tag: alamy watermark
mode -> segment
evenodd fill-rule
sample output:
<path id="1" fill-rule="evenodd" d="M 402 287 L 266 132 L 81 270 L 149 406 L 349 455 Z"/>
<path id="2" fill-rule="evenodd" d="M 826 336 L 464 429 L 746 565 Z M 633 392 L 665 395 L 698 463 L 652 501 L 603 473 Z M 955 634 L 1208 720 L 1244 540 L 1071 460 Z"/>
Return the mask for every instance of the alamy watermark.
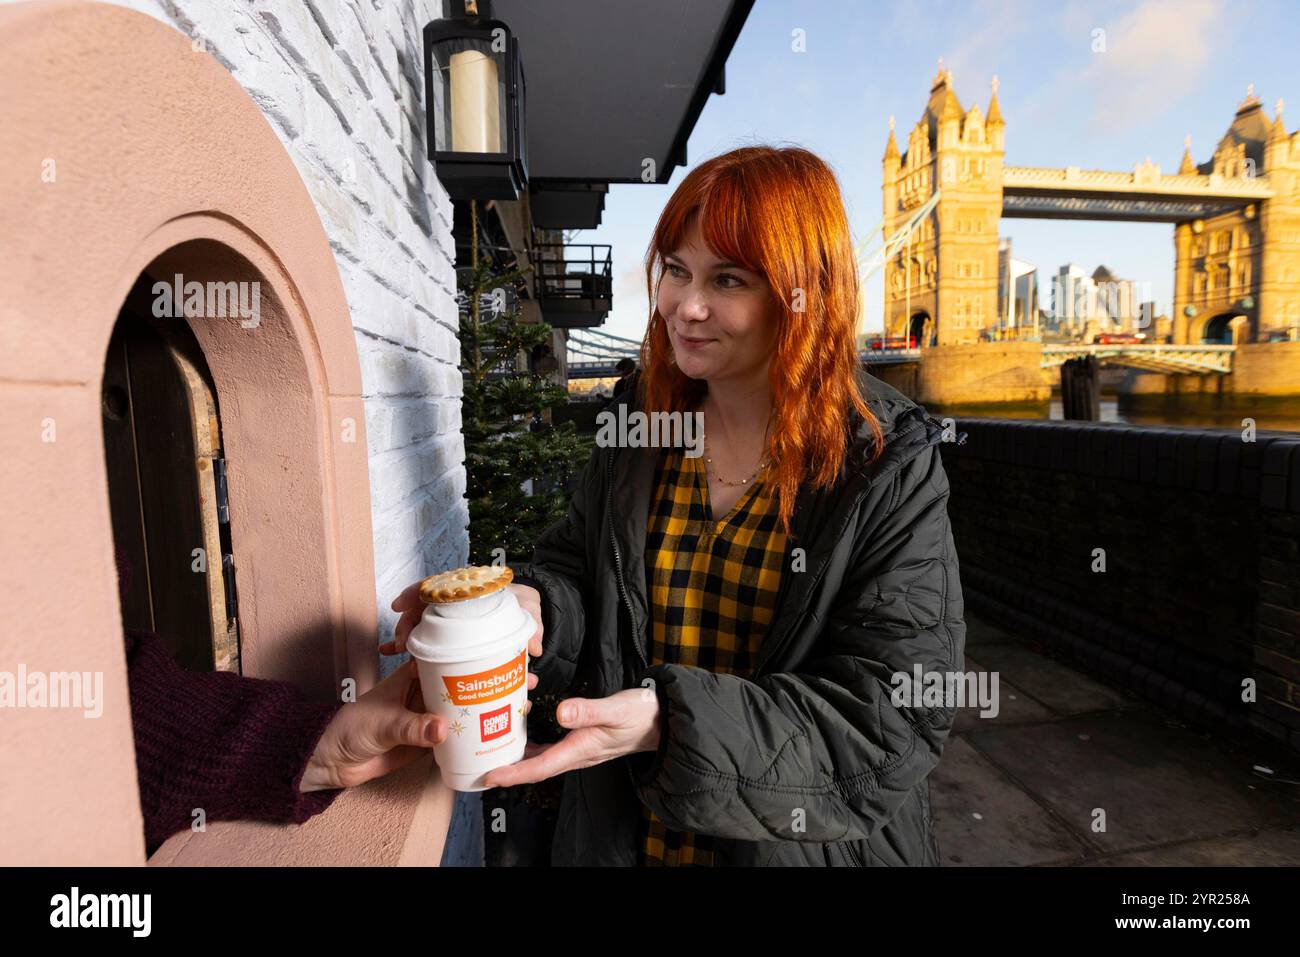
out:
<path id="1" fill-rule="evenodd" d="M 99 718 L 103 711 L 103 672 L 57 672 L 29 671 L 25 664 L 20 663 L 16 672 L 0 671 L 0 708 L 21 708 L 82 709 L 85 718 Z"/>
<path id="2" fill-rule="evenodd" d="M 81 893 L 79 886 L 72 886 L 69 892 L 52 895 L 50 902 L 50 926 L 54 928 L 117 928 L 130 929 L 134 937 L 149 937 L 151 932 L 151 893 Z"/>
<path id="3" fill-rule="evenodd" d="M 1155 323 L 1154 286 L 1149 280 L 1099 280 L 1080 273 L 1052 276 L 1049 281 L 1051 312 L 1057 322 L 1066 325 L 1079 325 L 1091 321 L 1138 330 L 1152 329 Z"/>
<path id="4" fill-rule="evenodd" d="M 980 707 L 979 717 L 994 718 L 999 714 L 999 676 L 996 671 L 958 672 L 925 671 L 918 662 L 911 672 L 897 671 L 891 677 L 891 701 L 897 707 Z"/>
<path id="5" fill-rule="evenodd" d="M 616 415 L 612 410 L 601 411 L 596 417 L 597 425 L 596 443 L 600 447 L 630 447 L 685 448 L 686 458 L 697 458 L 703 454 L 704 417 L 702 412 L 645 412 L 637 410 L 629 412 L 626 405 L 620 404 Z"/>
<path id="6" fill-rule="evenodd" d="M 256 328 L 260 323 L 260 281 L 245 282 L 185 281 L 181 274 L 175 274 L 172 283 L 161 281 L 155 282 L 152 288 L 154 299 L 152 310 L 154 316 L 160 318 L 241 318 L 241 328 Z"/>

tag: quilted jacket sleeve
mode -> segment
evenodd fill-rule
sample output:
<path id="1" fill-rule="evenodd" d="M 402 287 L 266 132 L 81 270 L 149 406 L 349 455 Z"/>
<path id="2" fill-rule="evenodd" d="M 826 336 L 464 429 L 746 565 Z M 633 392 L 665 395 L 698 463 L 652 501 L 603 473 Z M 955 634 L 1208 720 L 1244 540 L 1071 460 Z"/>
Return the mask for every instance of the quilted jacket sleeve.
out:
<path id="1" fill-rule="evenodd" d="M 602 448 L 595 448 L 570 499 L 567 515 L 545 530 L 536 542 L 531 562 L 510 563 L 515 581 L 536 588 L 542 597 L 543 653 L 530 661 L 530 671 L 538 676 L 537 694 L 561 693 L 571 684 L 582 646 L 586 623 L 586 596 L 584 585 L 589 579 L 587 552 L 589 511 L 601 486 L 601 472 L 605 461 Z M 600 522 L 598 514 L 589 520 Z"/>
<path id="2" fill-rule="evenodd" d="M 924 707 L 892 700 L 896 673 L 959 671 L 963 666 L 965 628 L 957 559 L 947 513 L 949 486 L 937 448 L 929 446 L 880 482 L 864 498 L 841 587 L 821 627 L 817 650 L 794 672 L 762 675 L 756 681 L 680 665 L 653 665 L 640 676 L 652 678 L 666 714 L 660 751 L 626 758 L 640 797 L 669 827 L 736 839 L 853 840 L 866 838 L 894 816 L 910 792 L 936 766 L 955 715 L 953 706 Z"/>

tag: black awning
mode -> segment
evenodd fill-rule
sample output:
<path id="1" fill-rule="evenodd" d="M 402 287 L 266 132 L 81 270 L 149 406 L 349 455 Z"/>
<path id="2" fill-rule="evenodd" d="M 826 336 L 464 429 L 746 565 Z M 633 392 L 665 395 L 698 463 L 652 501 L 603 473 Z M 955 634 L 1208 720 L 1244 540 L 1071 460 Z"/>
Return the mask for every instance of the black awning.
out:
<path id="1" fill-rule="evenodd" d="M 655 160 L 655 182 L 666 183 L 675 167 L 686 163 L 686 143 L 710 92 L 722 92 L 724 66 L 754 0 L 604 0 L 492 0 L 492 15 L 507 24 L 519 41 L 527 92 L 527 150 L 530 182 L 543 186 L 548 182 L 642 182 L 643 159 Z"/>

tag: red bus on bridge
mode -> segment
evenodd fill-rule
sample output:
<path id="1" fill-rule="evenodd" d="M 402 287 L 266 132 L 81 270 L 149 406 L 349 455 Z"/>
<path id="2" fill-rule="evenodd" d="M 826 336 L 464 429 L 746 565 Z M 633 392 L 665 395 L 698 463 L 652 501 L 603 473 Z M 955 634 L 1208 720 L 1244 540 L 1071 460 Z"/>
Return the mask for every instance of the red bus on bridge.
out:
<path id="1" fill-rule="evenodd" d="M 1111 332 L 1097 333 L 1092 340 L 1096 344 L 1141 344 L 1147 342 L 1147 336 L 1143 333 Z"/>
<path id="2" fill-rule="evenodd" d="M 893 349 L 913 349 L 918 348 L 918 336 L 900 336 L 878 337 L 867 342 L 868 348 L 872 350 Z"/>

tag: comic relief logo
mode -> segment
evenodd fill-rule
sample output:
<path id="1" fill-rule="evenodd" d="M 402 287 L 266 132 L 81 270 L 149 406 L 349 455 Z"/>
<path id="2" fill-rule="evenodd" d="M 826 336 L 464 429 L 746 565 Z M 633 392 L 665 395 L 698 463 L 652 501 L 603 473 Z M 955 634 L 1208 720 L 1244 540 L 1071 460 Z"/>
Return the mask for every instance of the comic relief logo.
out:
<path id="1" fill-rule="evenodd" d="M 485 712 L 480 715 L 480 721 L 481 741 L 486 741 L 506 735 L 510 732 L 511 709 L 509 704 L 493 711 Z"/>

